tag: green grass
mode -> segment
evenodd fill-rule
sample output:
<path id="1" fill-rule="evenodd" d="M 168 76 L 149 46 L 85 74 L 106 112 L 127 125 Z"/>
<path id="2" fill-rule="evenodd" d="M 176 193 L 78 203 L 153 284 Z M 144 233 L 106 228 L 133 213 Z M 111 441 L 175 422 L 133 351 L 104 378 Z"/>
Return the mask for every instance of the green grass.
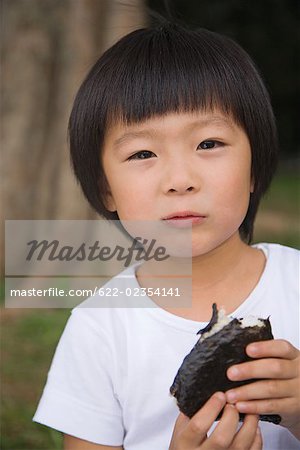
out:
<path id="1" fill-rule="evenodd" d="M 300 249 L 300 188 L 299 177 L 297 173 L 279 173 L 274 180 L 270 189 L 262 200 L 259 210 L 256 223 L 254 237 L 254 242 L 275 242 Z"/>
<path id="2" fill-rule="evenodd" d="M 276 176 L 270 188 L 262 202 L 262 208 L 272 209 L 279 211 L 288 215 L 299 218 L 300 210 L 300 189 L 299 176 L 296 174 L 281 173 Z"/>
<path id="3" fill-rule="evenodd" d="M 2 431 L 1 450 L 58 450 L 62 448 L 62 439 L 61 434 L 48 428 L 32 422 L 33 416 L 45 382 L 50 363 L 52 359 L 54 350 L 69 315 L 69 311 L 61 310 L 41 310 L 28 311 L 8 310 L 8 314 L 1 326 L 2 334 L 1 354 L 2 358 L 2 402 L 1 415 Z"/>

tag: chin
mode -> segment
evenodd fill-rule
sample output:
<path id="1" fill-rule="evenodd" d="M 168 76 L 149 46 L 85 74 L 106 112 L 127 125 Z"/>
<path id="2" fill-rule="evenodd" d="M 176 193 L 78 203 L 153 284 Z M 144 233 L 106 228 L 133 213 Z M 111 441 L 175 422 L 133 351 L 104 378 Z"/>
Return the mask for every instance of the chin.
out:
<path id="1" fill-rule="evenodd" d="M 206 237 L 200 239 L 199 237 L 193 237 L 192 246 L 192 257 L 194 258 L 206 255 L 210 253 L 219 248 L 225 244 L 228 243 L 238 235 L 239 237 L 238 231 L 237 233 L 221 236 L 223 237 L 218 239 L 214 238 L 214 239 Z"/>

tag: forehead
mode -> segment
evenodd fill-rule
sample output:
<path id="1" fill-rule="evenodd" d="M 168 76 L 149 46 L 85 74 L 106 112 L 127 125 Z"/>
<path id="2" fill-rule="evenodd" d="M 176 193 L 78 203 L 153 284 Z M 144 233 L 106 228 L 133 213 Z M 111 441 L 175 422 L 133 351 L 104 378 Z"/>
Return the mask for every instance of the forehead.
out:
<path id="1" fill-rule="evenodd" d="M 127 124 L 123 122 L 117 122 L 108 127 L 105 141 L 113 143 L 116 147 L 131 139 L 138 138 L 149 138 L 158 137 L 170 132 L 179 133 L 189 133 L 196 129 L 203 129 L 211 127 L 235 132 L 241 129 L 229 114 L 226 114 L 219 110 L 211 111 L 183 112 L 170 113 L 150 118 L 137 123 Z"/>

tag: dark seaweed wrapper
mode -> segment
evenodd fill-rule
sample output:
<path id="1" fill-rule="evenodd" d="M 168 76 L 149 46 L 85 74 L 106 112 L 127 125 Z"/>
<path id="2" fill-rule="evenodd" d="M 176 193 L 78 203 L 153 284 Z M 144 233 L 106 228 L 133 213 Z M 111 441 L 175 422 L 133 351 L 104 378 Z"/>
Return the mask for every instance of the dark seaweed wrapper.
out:
<path id="1" fill-rule="evenodd" d="M 260 319 L 265 324 L 261 327 L 257 326 L 242 328 L 239 319 L 233 319 L 230 323 L 214 334 L 202 340 L 197 342 L 191 352 L 187 355 L 178 371 L 170 390 L 171 394 L 176 397 L 178 406 L 181 412 L 191 418 L 206 402 L 215 392 L 220 391 L 225 392 L 230 389 L 256 381 L 256 380 L 232 381 L 228 379 L 226 373 L 228 368 L 235 364 L 248 361 L 252 359 L 246 354 L 245 350 L 248 344 L 252 342 L 273 339 L 271 325 L 269 319 Z M 281 417 L 278 415 L 261 415 L 260 420 L 271 422 L 277 424 L 281 422 Z M 244 415 L 240 413 L 240 420 L 243 421 Z M 221 413 L 217 419 L 220 420 Z M 215 318 L 211 319 L 215 322 Z"/>

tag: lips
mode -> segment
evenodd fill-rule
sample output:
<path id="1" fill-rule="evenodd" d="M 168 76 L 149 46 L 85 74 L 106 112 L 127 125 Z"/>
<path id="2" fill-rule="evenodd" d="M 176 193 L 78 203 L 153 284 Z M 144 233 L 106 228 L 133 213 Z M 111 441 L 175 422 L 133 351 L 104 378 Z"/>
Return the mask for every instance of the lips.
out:
<path id="1" fill-rule="evenodd" d="M 188 228 L 194 225 L 203 223 L 205 221 L 206 217 L 205 215 L 191 211 L 180 211 L 182 212 L 177 212 L 169 215 L 163 218 L 162 220 L 167 224 L 173 227 L 180 228 Z"/>
<path id="2" fill-rule="evenodd" d="M 182 211 L 180 212 L 176 212 L 167 216 L 162 218 L 162 220 L 179 219 L 189 219 L 202 217 L 203 218 L 206 216 L 204 215 L 196 212 L 190 211 Z"/>

